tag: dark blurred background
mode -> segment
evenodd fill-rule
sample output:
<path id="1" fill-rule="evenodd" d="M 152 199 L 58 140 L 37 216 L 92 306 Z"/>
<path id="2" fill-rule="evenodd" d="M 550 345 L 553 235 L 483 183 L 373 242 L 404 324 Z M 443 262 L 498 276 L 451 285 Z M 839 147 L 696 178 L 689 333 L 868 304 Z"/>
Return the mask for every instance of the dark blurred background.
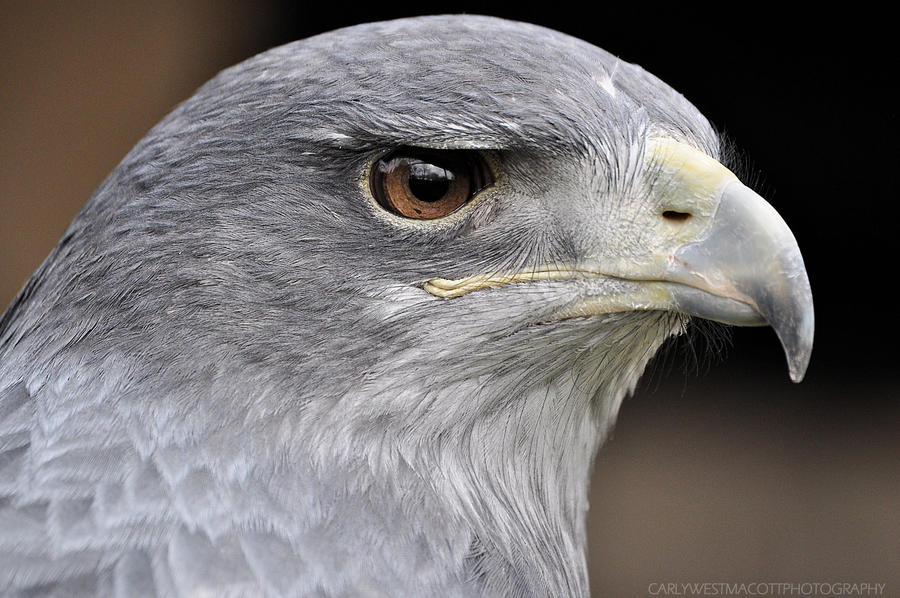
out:
<path id="1" fill-rule="evenodd" d="M 895 277 L 898 233 L 897 150 L 896 52 L 885 14 L 825 13 L 792 16 L 743 8 L 728 15 L 683 6 L 660 12 L 651 6 L 578 8 L 560 3 L 516 9 L 473 5 L 369 3 L 360 8 L 305 3 L 186 0 L 143 3 L 102 0 L 94 2 L 0 2 L 0 303 L 6 305 L 47 254 L 91 192 L 150 127 L 219 70 L 267 48 L 341 26 L 394 17 L 446 12 L 493 14 L 545 25 L 592 42 L 628 61 L 640 64 L 680 91 L 743 149 L 745 179 L 774 204 L 794 231 L 804 253 L 816 302 L 816 345 L 805 382 L 791 384 L 777 339 L 770 329 L 734 329 L 726 352 L 709 346 L 702 336 L 673 342 L 653 364 L 634 397 L 625 402 L 614 436 L 598 456 L 590 517 L 592 584 L 596 596 L 646 596 L 653 582 L 886 582 L 885 596 L 900 595 L 900 460 Z"/>

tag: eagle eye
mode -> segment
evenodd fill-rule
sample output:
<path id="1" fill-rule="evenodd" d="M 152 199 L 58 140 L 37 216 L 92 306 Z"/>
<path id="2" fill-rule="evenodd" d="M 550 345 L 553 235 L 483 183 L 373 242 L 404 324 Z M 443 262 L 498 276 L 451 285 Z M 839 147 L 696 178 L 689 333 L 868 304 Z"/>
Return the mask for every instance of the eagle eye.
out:
<path id="1" fill-rule="evenodd" d="M 460 150 L 438 150 L 419 148 L 400 148 L 376 161 L 373 165 L 370 180 L 371 191 L 376 201 L 386 210 L 400 216 L 413 219 L 436 219 L 452 213 L 470 200 L 480 191 L 494 183 L 493 176 L 483 156 L 478 151 Z"/>

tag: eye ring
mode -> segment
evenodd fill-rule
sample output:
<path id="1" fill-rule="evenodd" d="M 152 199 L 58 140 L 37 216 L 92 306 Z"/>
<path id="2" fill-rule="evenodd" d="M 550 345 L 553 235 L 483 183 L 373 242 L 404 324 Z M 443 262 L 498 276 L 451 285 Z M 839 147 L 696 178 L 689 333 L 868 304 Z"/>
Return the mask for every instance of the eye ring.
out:
<path id="1" fill-rule="evenodd" d="M 479 192 L 494 183 L 494 177 L 483 156 L 478 151 L 464 150 L 439 150 L 410 147 L 402 147 L 376 160 L 373 165 L 369 179 L 371 192 L 377 203 L 386 210 L 401 217 L 417 220 L 431 220 L 447 216 L 464 205 Z"/>

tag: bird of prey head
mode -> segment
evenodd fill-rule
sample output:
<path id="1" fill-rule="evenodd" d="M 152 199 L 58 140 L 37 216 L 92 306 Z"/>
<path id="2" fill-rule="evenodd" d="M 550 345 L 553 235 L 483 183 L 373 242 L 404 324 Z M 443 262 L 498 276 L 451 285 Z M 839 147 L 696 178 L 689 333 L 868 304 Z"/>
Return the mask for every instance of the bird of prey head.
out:
<path id="1" fill-rule="evenodd" d="M 696 317 L 743 325 L 772 324 L 781 340 L 795 381 L 807 368 L 814 319 L 808 281 L 794 237 L 774 210 L 719 162 L 720 142 L 709 122 L 682 96 L 648 73 L 584 42 L 539 27 L 490 18 L 449 16 L 407 19 L 339 30 L 268 51 L 219 74 L 151 131 L 100 186 L 0 323 L 0 593 L 29 591 L 58 596 L 586 596 L 585 523 L 590 461 L 653 352 Z"/>

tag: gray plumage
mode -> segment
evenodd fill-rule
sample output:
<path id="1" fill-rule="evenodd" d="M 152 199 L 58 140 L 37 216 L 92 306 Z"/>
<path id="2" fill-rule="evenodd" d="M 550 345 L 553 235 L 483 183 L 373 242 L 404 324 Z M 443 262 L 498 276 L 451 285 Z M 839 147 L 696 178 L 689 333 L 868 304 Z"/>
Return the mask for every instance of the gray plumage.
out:
<path id="1" fill-rule="evenodd" d="M 421 290 L 428 279 L 515 270 L 615 251 L 638 256 L 657 240 L 649 219 L 656 216 L 641 157 L 648 135 L 668 135 L 716 157 L 718 138 L 704 117 L 680 95 L 646 72 L 584 42 L 539 27 L 482 17 L 449 16 L 410 19 L 349 28 L 276 48 L 220 73 L 149 132 L 99 187 L 0 322 L 0 593 L 4 596 L 447 596 L 587 596 L 584 523 L 591 459 L 645 365 L 665 339 L 682 331 L 688 318 L 673 311 L 630 311 L 551 322 L 550 315 L 584 293 L 629 292 L 629 281 L 607 279 L 504 286 L 446 301 Z M 464 217 L 430 225 L 381 217 L 366 195 L 364 175 L 372 159 L 399 145 L 486 150 L 498 171 L 497 182 Z"/>

